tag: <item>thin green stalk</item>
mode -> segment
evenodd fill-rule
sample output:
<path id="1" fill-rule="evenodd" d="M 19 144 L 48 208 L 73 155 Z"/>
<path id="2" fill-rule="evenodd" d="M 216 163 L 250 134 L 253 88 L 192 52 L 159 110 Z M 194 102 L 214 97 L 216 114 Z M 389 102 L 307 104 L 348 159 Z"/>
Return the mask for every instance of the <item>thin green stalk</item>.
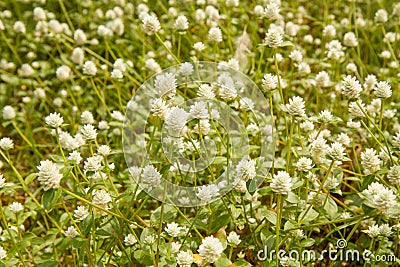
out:
<path id="1" fill-rule="evenodd" d="M 15 248 L 22 264 L 23 266 L 27 266 L 25 262 L 24 258 L 21 252 L 14 239 L 9 226 L 5 218 L 6 218 L 3 211 L 3 204 L 0 198 L 0 215 L 2 222 L 3 220 L 4 227 L 8 233 L 12 244 L 13 246 L 13 248 Z"/>
<path id="2" fill-rule="evenodd" d="M 317 192 L 315 196 L 315 199 L 318 198 L 318 197 L 321 192 L 324 185 L 326 181 L 329 176 L 329 172 L 330 173 L 332 169 L 334 164 L 334 160 L 332 160 L 329 167 L 327 172 L 323 179 Z M 313 203 L 309 203 L 311 204 L 307 207 L 307 209 L 303 215 L 299 220 L 299 224 L 301 224 L 302 220 L 304 219 L 311 208 Z"/>
<path id="3" fill-rule="evenodd" d="M 181 63 L 179 59 L 174 55 L 170 49 L 164 42 L 161 38 L 158 33 L 155 33 L 155 35 L 158 41 L 162 44 L 169 54 L 173 57 L 175 61 L 179 64 Z"/>
<path id="4" fill-rule="evenodd" d="M 282 196 L 283 195 L 279 194 L 277 196 L 277 206 L 276 208 L 277 212 L 276 231 L 275 250 L 277 253 L 279 250 L 280 244 L 279 240 L 280 236 L 280 232 L 282 216 L 283 200 Z M 276 266 L 279 266 L 279 257 L 276 257 Z"/>
<path id="5" fill-rule="evenodd" d="M 286 169 L 287 173 L 289 171 L 291 155 L 291 151 L 292 139 L 293 135 L 294 127 L 295 122 L 294 117 L 292 117 L 290 131 L 289 136 L 287 150 L 288 148 L 287 155 L 286 165 Z"/>
<path id="6" fill-rule="evenodd" d="M 96 85 L 95 84 L 93 77 L 90 77 L 90 79 L 92 86 L 94 89 L 99 99 L 103 105 L 109 115 L 111 115 L 111 112 L 108 107 L 100 93 Z"/>

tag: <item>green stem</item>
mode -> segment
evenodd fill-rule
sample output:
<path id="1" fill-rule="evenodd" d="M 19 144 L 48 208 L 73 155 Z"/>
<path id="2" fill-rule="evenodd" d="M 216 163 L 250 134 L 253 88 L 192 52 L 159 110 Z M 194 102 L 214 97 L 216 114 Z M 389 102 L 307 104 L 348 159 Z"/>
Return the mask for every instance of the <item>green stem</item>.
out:
<path id="1" fill-rule="evenodd" d="M 276 228 L 276 232 L 275 249 L 276 253 L 278 253 L 280 244 L 279 240 L 280 234 L 281 223 L 282 217 L 282 209 L 283 199 L 281 194 L 278 194 L 277 197 L 277 217 Z M 279 258 L 277 255 L 276 260 L 276 266 L 279 266 Z"/>

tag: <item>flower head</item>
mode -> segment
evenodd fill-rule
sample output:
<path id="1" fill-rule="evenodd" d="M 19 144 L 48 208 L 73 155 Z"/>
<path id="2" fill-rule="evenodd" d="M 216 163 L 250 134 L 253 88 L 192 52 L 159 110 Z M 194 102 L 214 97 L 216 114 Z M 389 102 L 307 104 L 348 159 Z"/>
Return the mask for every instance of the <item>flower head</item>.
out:
<path id="1" fill-rule="evenodd" d="M 221 242 L 216 238 L 212 236 L 209 236 L 203 239 L 198 251 L 200 255 L 204 261 L 210 263 L 214 263 L 221 255 L 223 251 L 223 247 Z"/>
<path id="2" fill-rule="evenodd" d="M 46 191 L 52 188 L 56 188 L 59 186 L 62 176 L 59 172 L 60 169 L 56 164 L 49 160 L 43 160 L 45 161 L 41 161 L 39 166 L 37 166 L 38 171 L 38 181 L 44 186 L 44 190 Z"/>
<path id="3" fill-rule="evenodd" d="M 270 185 L 272 191 L 278 194 L 282 194 L 287 195 L 290 191 L 293 184 L 292 183 L 292 179 L 290 175 L 285 171 L 277 171 L 279 172 L 275 175 L 274 176 Z"/>

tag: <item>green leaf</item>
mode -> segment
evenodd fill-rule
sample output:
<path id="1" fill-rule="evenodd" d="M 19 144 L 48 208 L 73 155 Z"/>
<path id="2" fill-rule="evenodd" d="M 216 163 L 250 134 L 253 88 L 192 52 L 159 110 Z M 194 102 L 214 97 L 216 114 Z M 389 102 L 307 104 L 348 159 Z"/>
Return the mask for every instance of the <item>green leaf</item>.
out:
<path id="1" fill-rule="evenodd" d="M 43 262 L 43 263 L 38 266 L 40 267 L 53 267 L 58 266 L 59 263 L 57 261 L 53 260 L 48 260 L 50 261 Z"/>
<path id="2" fill-rule="evenodd" d="M 286 198 L 286 200 L 287 202 L 295 204 L 300 202 L 300 201 L 299 197 L 292 192 L 289 192 Z"/>
<path id="3" fill-rule="evenodd" d="M 360 191 L 361 191 L 367 188 L 375 179 L 374 175 L 369 175 L 365 177 L 364 176 L 361 186 Z"/>
<path id="4" fill-rule="evenodd" d="M 28 184 L 29 184 L 36 178 L 37 174 L 38 173 L 33 173 L 29 175 L 25 178 L 25 183 Z"/>
<path id="5" fill-rule="evenodd" d="M 221 256 L 218 260 L 214 262 L 214 266 L 217 267 L 227 267 L 232 265 L 232 262 L 228 259 Z"/>
<path id="6" fill-rule="evenodd" d="M 210 229 L 212 233 L 216 232 L 221 228 L 228 224 L 230 222 L 231 218 L 229 214 L 223 214 L 225 215 L 217 216 L 216 218 L 214 217 L 212 222 L 211 229 Z"/>
<path id="7" fill-rule="evenodd" d="M 262 196 L 269 195 L 273 193 L 271 188 L 268 186 L 269 187 L 264 187 L 259 190 L 258 193 L 261 197 Z"/>
<path id="8" fill-rule="evenodd" d="M 262 213 L 262 214 L 266 219 L 274 225 L 276 225 L 277 220 L 277 216 L 276 213 L 270 210 L 267 210 Z"/>
<path id="9" fill-rule="evenodd" d="M 315 240 L 311 238 L 307 238 L 307 239 L 301 241 L 301 246 L 304 247 L 309 247 L 313 245 L 314 245 L 315 241 Z"/>
<path id="10" fill-rule="evenodd" d="M 72 244 L 74 248 L 78 248 L 82 247 L 82 246 L 86 240 L 86 239 L 79 237 L 74 238 L 72 240 Z"/>
<path id="11" fill-rule="evenodd" d="M 299 221 L 300 223 L 300 218 L 302 223 L 307 222 L 309 222 L 317 218 L 319 214 L 319 213 L 312 208 L 308 210 L 308 212 L 307 213 L 307 209 L 302 212 L 299 216 Z"/>
<path id="12" fill-rule="evenodd" d="M 240 267 L 252 267 L 253 265 L 245 261 L 237 261 L 233 263 L 235 264 L 233 265 Z"/>
<path id="13" fill-rule="evenodd" d="M 151 257 L 148 251 L 138 250 L 134 252 L 134 258 L 144 265 L 147 266 L 149 266 L 153 264 L 152 258 Z"/>
<path id="14" fill-rule="evenodd" d="M 333 219 L 337 218 L 339 214 L 338 213 L 338 208 L 336 203 L 332 198 L 328 197 L 327 201 L 324 207 L 324 208 L 331 219 Z"/>
<path id="15" fill-rule="evenodd" d="M 57 188 L 53 188 L 44 192 L 42 196 L 42 204 L 45 208 L 47 210 L 51 210 L 55 205 L 60 197 L 62 192 Z"/>
<path id="16" fill-rule="evenodd" d="M 227 163 L 227 158 L 222 156 L 216 156 L 213 162 L 212 163 L 212 164 L 216 164 L 216 165 L 220 164 Z"/>
<path id="17" fill-rule="evenodd" d="M 287 220 L 284 226 L 284 230 L 286 231 L 297 227 L 297 225 L 295 221 L 289 220 L 288 222 Z"/>
<path id="18" fill-rule="evenodd" d="M 91 215 L 89 215 L 82 221 L 81 226 L 80 228 L 82 233 L 84 236 L 88 234 L 92 229 L 94 221 L 94 217 Z"/>

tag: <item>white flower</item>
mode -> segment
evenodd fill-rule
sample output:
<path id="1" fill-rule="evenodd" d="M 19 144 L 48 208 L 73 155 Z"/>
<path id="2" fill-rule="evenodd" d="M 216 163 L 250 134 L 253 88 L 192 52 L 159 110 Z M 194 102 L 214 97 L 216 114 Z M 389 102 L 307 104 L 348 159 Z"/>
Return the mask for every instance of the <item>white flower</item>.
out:
<path id="1" fill-rule="evenodd" d="M 145 63 L 145 67 L 151 71 L 155 73 L 157 73 L 161 72 L 161 68 L 159 64 L 152 58 L 148 59 L 147 59 Z"/>
<path id="2" fill-rule="evenodd" d="M 111 73 L 111 77 L 115 79 L 122 79 L 124 77 L 122 71 L 119 69 L 113 69 Z"/>
<path id="3" fill-rule="evenodd" d="M 333 142 L 330 148 L 328 148 L 328 154 L 333 160 L 340 161 L 345 159 L 345 148 L 341 143 L 337 142 Z"/>
<path id="4" fill-rule="evenodd" d="M 43 8 L 39 7 L 35 7 L 33 11 L 33 17 L 35 21 L 46 20 L 46 14 Z"/>
<path id="5" fill-rule="evenodd" d="M 188 62 L 186 62 L 182 63 L 179 67 L 179 73 L 185 76 L 188 76 L 192 74 L 194 70 L 193 66 L 192 64 Z"/>
<path id="6" fill-rule="evenodd" d="M 356 77 L 349 75 L 348 75 L 343 79 L 341 87 L 341 93 L 350 98 L 358 98 L 362 89 L 360 82 L 356 79 Z"/>
<path id="7" fill-rule="evenodd" d="M 73 51 L 71 55 L 71 61 L 76 64 L 80 64 L 79 65 L 83 64 L 84 56 L 84 52 L 82 48 L 78 47 L 76 47 Z"/>
<path id="8" fill-rule="evenodd" d="M 392 96 L 392 92 L 391 87 L 386 81 L 381 81 L 376 84 L 374 89 L 375 93 L 376 96 L 380 98 L 384 98 L 384 99 L 388 98 Z"/>
<path id="9" fill-rule="evenodd" d="M 282 46 L 283 41 L 283 37 L 282 34 L 275 29 L 269 28 L 267 34 L 266 32 L 265 41 L 266 45 L 267 45 L 272 48 L 276 48 Z"/>
<path id="10" fill-rule="evenodd" d="M 92 75 L 92 76 L 96 75 L 97 71 L 97 68 L 94 62 L 92 61 L 86 61 L 83 66 L 83 73 L 88 75 Z"/>
<path id="11" fill-rule="evenodd" d="M 391 167 L 387 175 L 387 177 L 389 181 L 392 185 L 399 185 L 400 183 L 400 166 L 396 165 L 395 165 Z"/>
<path id="12" fill-rule="evenodd" d="M 237 178 L 242 180 L 247 181 L 254 178 L 256 175 L 256 171 L 255 167 L 256 163 L 255 160 L 251 159 L 250 160 L 242 159 L 238 164 L 236 167 L 236 176 Z"/>
<path id="13" fill-rule="evenodd" d="M 164 229 L 171 237 L 177 237 L 186 233 L 184 233 L 186 229 L 185 227 L 180 227 L 177 223 L 173 222 L 168 224 L 167 225 Z"/>
<path id="14" fill-rule="evenodd" d="M 305 121 L 301 123 L 300 124 L 300 128 L 306 131 L 312 131 L 314 128 L 314 124 L 310 121 Z"/>
<path id="15" fill-rule="evenodd" d="M 16 21 L 13 26 L 13 30 L 17 33 L 21 33 L 25 34 L 26 32 L 26 28 L 24 23 L 20 21 Z"/>
<path id="16" fill-rule="evenodd" d="M 28 77 L 34 74 L 35 71 L 34 70 L 29 64 L 26 63 L 21 66 L 21 75 L 24 77 Z"/>
<path id="17" fill-rule="evenodd" d="M 380 170 L 380 167 L 381 161 L 373 148 L 367 148 L 366 151 L 365 151 L 361 153 L 361 164 L 364 169 L 364 173 L 368 175 Z"/>
<path id="18" fill-rule="evenodd" d="M 186 16 L 182 15 L 178 16 L 176 20 L 174 25 L 177 30 L 180 31 L 185 31 L 189 28 L 189 24 L 187 19 Z"/>
<path id="19" fill-rule="evenodd" d="M 81 221 L 85 219 L 89 214 L 88 209 L 86 207 L 82 206 L 78 206 L 74 212 L 74 216 L 77 221 Z"/>
<path id="20" fill-rule="evenodd" d="M 46 124 L 53 128 L 57 128 L 61 126 L 63 122 L 63 117 L 58 113 L 50 113 L 47 117 L 46 115 L 45 122 Z"/>
<path id="21" fill-rule="evenodd" d="M 79 29 L 77 29 L 74 33 L 74 40 L 77 45 L 81 45 L 85 43 L 87 40 L 86 34 L 85 34 L 83 30 Z"/>
<path id="22" fill-rule="evenodd" d="M 202 97 L 208 99 L 214 99 L 215 97 L 215 93 L 213 89 L 213 87 L 208 84 L 202 84 L 198 89 L 197 96 Z"/>
<path id="23" fill-rule="evenodd" d="M 161 97 L 166 97 L 171 98 L 175 96 L 176 92 L 176 87 L 177 87 L 175 75 L 172 73 L 168 73 L 168 72 L 156 76 L 154 84 L 155 88 L 158 92 Z"/>
<path id="24" fill-rule="evenodd" d="M 7 257 L 7 253 L 1 245 L 0 248 L 0 260 L 2 260 L 6 258 Z"/>
<path id="25" fill-rule="evenodd" d="M 83 111 L 80 117 L 83 124 L 93 124 L 95 121 L 93 115 L 90 111 L 84 110 L 86 111 Z"/>
<path id="26" fill-rule="evenodd" d="M 4 187 L 5 185 L 6 187 L 7 182 L 6 184 L 6 180 L 3 175 L 4 174 L 0 174 L 0 189 Z"/>
<path id="27" fill-rule="evenodd" d="M 336 30 L 334 26 L 332 25 L 328 25 L 324 27 L 323 32 L 323 36 L 326 37 L 332 37 L 336 36 Z"/>
<path id="28" fill-rule="evenodd" d="M 97 135 L 97 132 L 94 126 L 90 124 L 85 124 L 81 130 L 82 137 L 86 140 L 92 140 L 96 139 Z"/>
<path id="29" fill-rule="evenodd" d="M 214 42 L 218 42 L 216 43 L 222 42 L 222 32 L 220 28 L 218 27 L 211 27 L 208 33 L 208 40 Z"/>
<path id="30" fill-rule="evenodd" d="M 324 110 L 319 113 L 319 118 L 322 122 L 327 123 L 329 123 L 333 118 L 333 117 L 332 113 L 328 110 Z"/>
<path id="31" fill-rule="evenodd" d="M 227 238 L 227 240 L 228 244 L 235 247 L 236 246 L 240 244 L 241 243 L 240 236 L 235 232 L 230 232 Z"/>
<path id="32" fill-rule="evenodd" d="M 280 7 L 278 3 L 279 2 L 274 1 L 270 1 L 269 3 L 264 10 L 264 15 L 267 19 L 271 20 L 275 20 L 279 18 Z"/>
<path id="33" fill-rule="evenodd" d="M 110 128 L 107 121 L 106 121 L 103 120 L 99 122 L 98 125 L 99 130 L 106 130 Z"/>
<path id="34" fill-rule="evenodd" d="M 111 114 L 111 117 L 116 120 L 119 121 L 123 122 L 125 118 L 123 114 L 119 111 L 117 110 L 113 110 Z"/>
<path id="35" fill-rule="evenodd" d="M 289 58 L 296 62 L 300 63 L 303 59 L 303 55 L 302 55 L 301 51 L 297 50 L 293 50 L 289 55 Z"/>
<path id="36" fill-rule="evenodd" d="M 383 224 L 379 226 L 380 235 L 383 236 L 389 237 L 391 235 L 392 231 L 391 232 L 392 228 L 393 227 L 391 227 L 387 224 Z"/>
<path id="37" fill-rule="evenodd" d="M 180 251 L 181 246 L 182 245 L 178 242 L 171 242 L 171 252 L 174 253 L 178 253 L 179 249 Z"/>
<path id="38" fill-rule="evenodd" d="M 360 193 L 363 198 L 365 199 L 364 203 L 369 206 L 375 208 L 379 210 L 383 213 L 387 213 L 389 209 L 393 208 L 395 206 L 399 204 L 396 201 L 396 196 L 392 190 L 388 188 L 377 182 L 373 182 L 373 183 L 369 185 L 367 189 L 366 189 Z"/>
<path id="39" fill-rule="evenodd" d="M 307 171 L 311 170 L 313 166 L 312 161 L 310 158 L 302 157 L 298 160 L 296 166 L 299 171 Z"/>
<path id="40" fill-rule="evenodd" d="M 270 185 L 272 191 L 278 194 L 283 194 L 287 195 L 290 191 L 293 184 L 292 183 L 292 179 L 290 175 L 287 172 L 283 171 L 277 171 L 279 172 L 275 175 L 274 176 Z"/>
<path id="41" fill-rule="evenodd" d="M 96 155 L 97 156 L 88 157 L 84 163 L 84 173 L 91 172 L 96 172 L 100 170 L 102 166 L 101 163 L 103 159 L 102 156 Z"/>
<path id="42" fill-rule="evenodd" d="M 60 81 L 64 81 L 70 78 L 70 77 L 72 73 L 70 67 L 66 66 L 68 65 L 64 65 L 58 68 L 57 67 L 56 73 L 57 77 Z"/>
<path id="43" fill-rule="evenodd" d="M 387 11 L 383 9 L 379 9 L 375 14 L 375 18 L 374 16 L 375 22 L 380 23 L 386 23 L 388 19 L 388 15 Z"/>
<path id="44" fill-rule="evenodd" d="M 125 245 L 130 246 L 135 245 L 133 244 L 137 243 L 137 239 L 136 238 L 133 234 L 129 234 L 125 236 L 124 241 Z"/>
<path id="45" fill-rule="evenodd" d="M 358 43 L 357 39 L 354 33 L 352 32 L 347 32 L 344 36 L 344 40 L 343 42 L 345 46 L 354 47 L 355 47 L 359 44 Z"/>
<path id="46" fill-rule="evenodd" d="M 157 98 L 159 99 L 155 99 L 150 110 L 153 116 L 156 116 L 161 118 L 164 119 L 166 118 L 170 110 L 169 106 L 166 101 L 161 98 Z"/>
<path id="47" fill-rule="evenodd" d="M 262 86 L 264 90 L 268 91 L 276 89 L 278 86 L 278 78 L 277 76 L 273 74 L 268 73 L 266 74 L 265 74 L 262 80 Z"/>
<path id="48" fill-rule="evenodd" d="M 79 235 L 79 233 L 74 226 L 70 226 L 65 233 L 65 236 L 68 238 L 74 238 Z"/>
<path id="49" fill-rule="evenodd" d="M 148 166 L 144 167 L 141 176 L 141 182 L 147 185 L 151 188 L 159 186 L 159 185 L 161 182 L 162 177 L 161 175 L 156 168 L 152 165 L 146 165 Z"/>
<path id="50" fill-rule="evenodd" d="M 194 49 L 198 51 L 201 51 L 205 49 L 205 45 L 201 42 L 196 42 L 193 46 Z"/>
<path id="51" fill-rule="evenodd" d="M 13 140 L 7 137 L 4 137 L 0 139 L 0 148 L 3 150 L 9 150 L 15 147 L 14 146 Z"/>
<path id="52" fill-rule="evenodd" d="M 190 251 L 180 251 L 177 255 L 177 263 L 178 263 L 180 267 L 190 267 L 192 265 L 193 261 L 193 253 Z"/>
<path id="53" fill-rule="evenodd" d="M 337 141 L 343 145 L 347 147 L 350 144 L 351 140 L 349 136 L 345 133 L 340 133 L 337 138 Z"/>
<path id="54" fill-rule="evenodd" d="M 179 107 L 172 107 L 168 115 L 165 120 L 165 128 L 171 136 L 173 136 L 178 137 L 181 130 L 182 130 L 186 123 L 189 116 L 189 115 L 186 111 Z"/>
<path id="55" fill-rule="evenodd" d="M 103 156 L 107 156 L 107 155 L 111 154 L 111 148 L 107 145 L 100 145 L 97 150 L 98 153 Z"/>
<path id="56" fill-rule="evenodd" d="M 286 105 L 287 111 L 290 115 L 294 116 L 298 116 L 302 117 L 305 116 L 305 103 L 302 97 L 296 96 L 295 96 L 291 98 L 290 97 L 288 105 L 287 103 Z"/>
<path id="57" fill-rule="evenodd" d="M 146 14 L 142 20 L 143 26 L 143 31 L 148 35 L 152 35 L 158 32 L 161 28 L 160 22 L 159 21 L 156 15 L 152 14 L 151 15 L 147 14 Z"/>
<path id="58" fill-rule="evenodd" d="M 368 230 L 366 230 L 367 234 L 372 238 L 374 238 L 378 236 L 379 236 L 380 232 L 380 229 L 378 225 L 373 225 L 369 226 Z"/>
<path id="59" fill-rule="evenodd" d="M 207 203 L 213 199 L 215 197 L 219 195 L 219 189 L 217 185 L 213 184 L 208 184 L 210 185 L 203 185 L 202 187 L 198 188 L 198 193 L 197 191 L 196 195 L 203 203 Z"/>
<path id="60" fill-rule="evenodd" d="M 60 169 L 56 164 L 49 160 L 44 160 L 46 161 L 40 161 L 40 165 L 38 167 L 37 165 L 38 172 L 38 181 L 44 186 L 44 190 L 46 191 L 52 188 L 56 188 L 59 186 L 62 176 L 59 172 Z"/>
<path id="61" fill-rule="evenodd" d="M 301 62 L 298 66 L 298 70 L 299 74 L 304 75 L 311 73 L 311 69 L 308 63 L 304 62 Z"/>
<path id="62" fill-rule="evenodd" d="M 326 44 L 327 51 L 328 49 L 327 56 L 328 58 L 333 60 L 337 60 L 344 56 L 343 48 L 341 44 L 338 40 L 333 40 Z"/>
<path id="63" fill-rule="evenodd" d="M 365 117 L 363 110 L 365 111 L 366 109 L 364 103 L 361 102 L 363 101 L 359 101 L 359 103 L 362 108 L 361 109 L 357 103 L 358 102 L 350 102 L 349 104 L 349 108 L 348 110 L 351 117 L 355 118 L 360 117 L 360 118 Z"/>
<path id="64" fill-rule="evenodd" d="M 319 87 L 325 87 L 329 86 L 330 80 L 330 78 L 327 72 L 325 71 L 320 71 L 316 76 L 315 78 L 316 84 Z"/>
<path id="65" fill-rule="evenodd" d="M 198 250 L 199 254 L 205 262 L 210 263 L 214 263 L 221 255 L 223 251 L 223 247 L 220 241 L 216 238 L 212 236 L 208 236 L 202 240 L 202 244 L 200 246 Z"/>
<path id="66" fill-rule="evenodd" d="M 7 120 L 11 120 L 15 118 L 16 117 L 16 113 L 13 107 L 8 105 L 4 106 L 4 107 L 2 111 L 3 117 L 3 119 Z"/>
<path id="67" fill-rule="evenodd" d="M 9 207 L 10 211 L 14 213 L 16 213 L 24 210 L 24 206 L 20 203 L 18 202 L 14 202 L 10 204 Z"/>
<path id="68" fill-rule="evenodd" d="M 111 197 L 105 190 L 101 189 L 102 190 L 93 190 L 93 198 L 92 203 L 103 207 L 108 208 L 108 203 L 112 201 Z"/>
<path id="69" fill-rule="evenodd" d="M 200 101 L 190 106 L 190 108 L 189 113 L 191 118 L 200 119 L 204 119 L 202 120 L 209 119 L 209 116 L 207 108 L 206 103 L 202 101 Z"/>

